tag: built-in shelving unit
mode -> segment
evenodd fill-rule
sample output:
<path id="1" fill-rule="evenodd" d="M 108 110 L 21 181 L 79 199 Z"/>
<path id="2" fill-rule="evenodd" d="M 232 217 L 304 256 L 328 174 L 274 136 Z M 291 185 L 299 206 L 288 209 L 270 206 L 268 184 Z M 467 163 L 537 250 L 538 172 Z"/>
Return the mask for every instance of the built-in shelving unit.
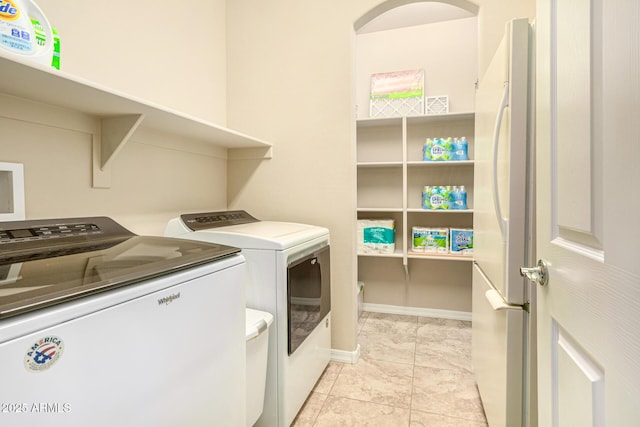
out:
<path id="1" fill-rule="evenodd" d="M 110 163 L 138 128 L 147 128 L 158 132 L 183 138 L 201 141 L 232 150 L 251 151 L 251 156 L 263 158 L 271 158 L 271 144 L 261 140 L 204 120 L 148 102 L 49 67 L 0 56 L 0 93 L 56 107 L 60 107 L 94 116 L 100 120 L 100 135 L 94 135 L 100 148 L 94 151 L 94 162 L 103 172 L 109 168 Z"/>
<path id="2" fill-rule="evenodd" d="M 392 254 L 357 254 L 361 257 L 381 256 L 402 259 L 406 274 L 409 275 L 409 259 L 466 262 L 473 261 L 471 256 L 420 253 L 411 251 L 411 234 L 413 226 L 446 227 L 460 227 L 471 228 L 473 219 L 473 149 L 474 113 L 465 112 L 413 117 L 385 118 L 366 118 L 357 121 L 357 168 L 358 172 L 357 189 L 357 211 L 359 219 L 394 218 L 396 223 L 396 252 Z M 467 190 L 467 210 L 422 210 L 422 188 L 426 185 L 464 185 Z M 423 146 L 427 137 L 458 137 L 465 136 L 469 143 L 469 161 L 426 162 L 422 160 Z"/>
<path id="3" fill-rule="evenodd" d="M 412 252 L 412 227 L 448 228 L 473 228 L 473 221 L 478 212 L 474 208 L 474 172 L 476 168 L 474 152 L 475 85 L 477 78 L 477 19 L 461 19 L 390 31 L 357 34 L 355 43 L 356 131 L 356 154 L 357 190 L 356 213 L 358 219 L 395 220 L 395 254 L 377 256 L 356 253 L 358 282 L 363 283 L 364 303 L 393 312 L 419 313 L 435 317 L 471 318 L 473 256 Z M 426 112 L 433 112 L 428 99 L 433 96 L 447 96 L 447 113 L 386 117 L 370 117 L 371 77 L 376 74 L 411 69 L 424 69 L 423 92 Z M 427 137 L 466 137 L 469 144 L 469 161 L 423 162 L 423 148 Z M 466 186 L 468 210 L 425 210 L 422 206 L 422 189 L 429 185 Z M 361 239 L 365 233 L 358 226 L 356 235 Z M 398 106 L 403 100 L 393 100 Z"/>

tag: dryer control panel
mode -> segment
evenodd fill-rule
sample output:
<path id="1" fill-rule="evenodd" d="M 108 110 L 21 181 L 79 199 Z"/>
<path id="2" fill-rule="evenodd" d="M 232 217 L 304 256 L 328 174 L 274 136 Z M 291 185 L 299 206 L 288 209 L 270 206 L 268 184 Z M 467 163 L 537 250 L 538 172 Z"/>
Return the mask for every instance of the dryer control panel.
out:
<path id="1" fill-rule="evenodd" d="M 185 225 L 193 231 L 236 225 L 260 221 L 243 210 L 236 210 L 234 211 L 226 211 L 190 214 L 185 214 L 181 215 L 181 219 Z"/>

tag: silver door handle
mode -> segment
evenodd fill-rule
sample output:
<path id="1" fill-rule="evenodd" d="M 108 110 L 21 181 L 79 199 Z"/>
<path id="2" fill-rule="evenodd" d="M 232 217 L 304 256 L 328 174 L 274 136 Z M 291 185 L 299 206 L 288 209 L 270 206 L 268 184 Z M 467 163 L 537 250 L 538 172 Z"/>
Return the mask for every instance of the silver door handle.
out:
<path id="1" fill-rule="evenodd" d="M 520 275 L 541 286 L 545 286 L 548 282 L 549 277 L 548 272 L 547 263 L 542 260 L 538 260 L 536 267 L 520 267 Z"/>

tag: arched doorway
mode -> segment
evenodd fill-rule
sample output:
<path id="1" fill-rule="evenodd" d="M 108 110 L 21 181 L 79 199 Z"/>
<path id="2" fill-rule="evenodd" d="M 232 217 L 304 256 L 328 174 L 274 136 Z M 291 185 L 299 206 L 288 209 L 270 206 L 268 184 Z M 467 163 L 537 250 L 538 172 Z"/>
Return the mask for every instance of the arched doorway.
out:
<path id="1" fill-rule="evenodd" d="M 473 188 L 473 162 L 434 168 L 424 167 L 422 151 L 426 137 L 467 137 L 473 145 L 475 84 L 477 77 L 477 7 L 474 3 L 455 1 L 433 2 L 387 1 L 372 9 L 355 22 L 355 86 L 357 108 L 356 145 L 358 239 L 362 238 L 362 244 L 358 249 L 357 279 L 364 284 L 364 308 L 369 316 L 399 315 L 398 319 L 414 321 L 422 332 L 406 336 L 399 330 L 393 339 L 381 331 L 360 333 L 358 338 L 363 360 L 376 358 L 371 349 L 396 340 L 406 349 L 413 347 L 413 372 L 411 390 L 411 421 L 428 425 L 437 417 L 455 423 L 455 417 L 484 423 L 484 415 L 471 370 L 471 343 L 470 338 L 472 258 L 452 258 L 436 249 L 431 254 L 415 246 L 413 236 L 415 229 L 433 231 L 454 228 L 472 228 L 474 215 L 471 209 L 463 213 L 429 212 L 422 209 L 422 189 L 428 185 L 453 185 Z M 445 114 L 428 115 L 425 111 L 404 115 L 374 115 L 370 105 L 370 81 L 373 74 L 417 69 L 423 70 L 422 96 L 446 95 L 450 109 Z M 472 10 L 465 18 L 372 32 L 362 32 L 366 25 L 389 12 L 413 4 L 445 4 Z M 434 358 L 451 362 L 454 358 L 431 351 L 442 343 L 432 332 L 440 326 L 425 323 L 428 318 L 440 318 L 434 323 L 459 324 L 466 338 L 456 340 L 457 354 L 466 360 L 455 367 L 450 363 L 446 370 L 456 376 L 455 384 L 446 383 L 444 364 L 434 365 Z M 370 225 L 395 230 L 391 249 L 377 251 L 364 241 L 365 229 Z M 426 377 L 443 388 L 451 386 L 455 391 L 440 402 L 436 403 L 439 392 L 427 384 Z M 459 408 L 448 413 L 446 408 Z"/>
<path id="2" fill-rule="evenodd" d="M 406 6 L 425 4 L 437 4 L 453 6 L 477 16 L 479 10 L 479 6 L 471 1 L 465 0 L 442 0 L 438 1 L 432 0 L 424 0 L 420 1 L 412 0 L 388 0 L 376 6 L 360 17 L 354 24 L 354 28 L 357 33 L 366 25 L 382 15 L 390 11 L 402 9 Z"/>

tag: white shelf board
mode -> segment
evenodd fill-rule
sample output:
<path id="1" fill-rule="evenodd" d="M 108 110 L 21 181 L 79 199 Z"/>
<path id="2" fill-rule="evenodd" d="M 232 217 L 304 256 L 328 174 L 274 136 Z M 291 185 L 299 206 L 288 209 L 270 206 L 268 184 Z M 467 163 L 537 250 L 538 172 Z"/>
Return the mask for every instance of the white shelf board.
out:
<path id="1" fill-rule="evenodd" d="M 382 118 L 363 118 L 357 119 L 356 124 L 358 128 L 365 127 L 393 126 L 400 126 L 402 123 L 402 117 L 386 117 Z"/>
<path id="2" fill-rule="evenodd" d="M 463 161 L 407 161 L 407 167 L 439 167 L 460 166 L 474 166 L 474 160 L 465 160 Z"/>
<path id="3" fill-rule="evenodd" d="M 407 123 L 410 124 L 423 123 L 440 121 L 459 120 L 472 120 L 476 117 L 474 112 L 452 112 L 448 113 L 438 114 L 415 116 L 407 116 Z"/>
<path id="4" fill-rule="evenodd" d="M 0 92 L 14 96 L 50 105 L 58 106 L 96 116 L 102 119 L 121 116 L 140 115 L 144 116 L 140 127 L 149 128 L 165 133 L 207 142 L 224 148 L 268 148 L 272 145 L 261 140 L 180 112 L 136 98 L 53 68 L 11 58 L 0 56 Z"/>
<path id="5" fill-rule="evenodd" d="M 390 167 L 388 168 L 397 167 L 402 167 L 403 163 L 402 161 L 395 161 L 393 162 L 358 162 L 357 165 L 360 168 L 383 168 Z"/>
<path id="6" fill-rule="evenodd" d="M 408 251 L 407 257 L 411 259 L 424 259 L 435 260 L 454 261 L 458 261 L 469 262 L 473 261 L 473 256 L 456 255 L 434 254 L 428 254 Z"/>
<path id="7" fill-rule="evenodd" d="M 468 209 L 464 210 L 460 209 L 432 209 L 412 208 L 407 208 L 407 212 L 414 213 L 418 213 L 441 214 L 468 214 L 473 213 L 473 209 Z"/>
<path id="8" fill-rule="evenodd" d="M 451 112 L 449 113 L 413 116 L 405 116 L 408 124 L 422 123 L 453 120 L 471 120 L 475 118 L 475 112 Z M 365 118 L 361 118 L 356 120 L 357 127 L 365 127 L 384 126 L 401 125 L 403 117 L 386 117 L 374 118 L 369 117 Z"/>
<path id="9" fill-rule="evenodd" d="M 403 255 L 401 251 L 396 250 L 394 253 L 359 253 L 356 255 L 363 257 L 375 257 L 394 258 L 403 258 Z"/>
<path id="10" fill-rule="evenodd" d="M 399 213 L 403 212 L 403 208 L 381 208 L 375 207 L 377 208 L 357 208 L 358 213 L 359 212 L 399 212 Z"/>

